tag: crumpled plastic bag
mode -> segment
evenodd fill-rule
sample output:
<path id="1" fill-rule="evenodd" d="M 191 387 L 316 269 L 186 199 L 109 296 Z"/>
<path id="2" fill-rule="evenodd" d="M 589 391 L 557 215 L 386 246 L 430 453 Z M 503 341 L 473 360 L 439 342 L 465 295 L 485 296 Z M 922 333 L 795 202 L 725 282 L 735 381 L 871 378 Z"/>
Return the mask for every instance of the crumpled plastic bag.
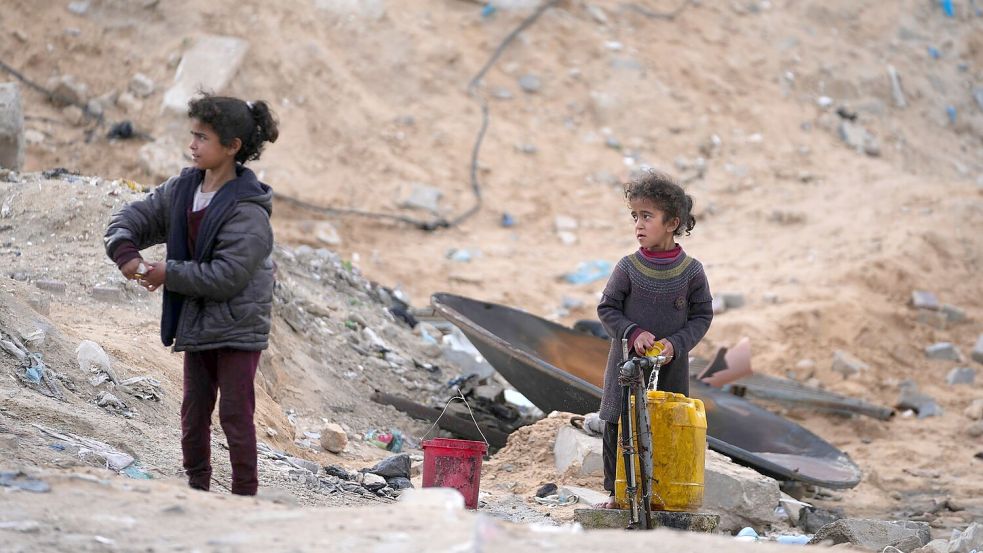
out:
<path id="1" fill-rule="evenodd" d="M 90 379 L 90 383 L 95 387 L 110 379 L 114 384 L 119 384 L 119 379 L 111 367 L 111 362 L 109 357 L 100 345 L 90 340 L 83 340 L 76 349 L 78 364 L 83 371 L 95 373 Z"/>

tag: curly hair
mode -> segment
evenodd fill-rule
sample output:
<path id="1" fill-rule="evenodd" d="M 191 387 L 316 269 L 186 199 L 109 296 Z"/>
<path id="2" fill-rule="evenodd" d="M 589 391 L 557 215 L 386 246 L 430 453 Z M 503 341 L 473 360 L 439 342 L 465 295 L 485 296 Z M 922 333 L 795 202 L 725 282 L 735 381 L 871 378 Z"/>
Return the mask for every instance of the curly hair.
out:
<path id="1" fill-rule="evenodd" d="M 263 101 L 248 102 L 235 98 L 205 94 L 189 102 L 188 116 L 212 128 L 219 137 L 220 143 L 224 146 L 229 146 L 236 137 L 243 143 L 234 159 L 239 163 L 259 159 L 265 142 L 275 142 L 278 137 L 278 124 L 267 103 Z"/>
<path id="2" fill-rule="evenodd" d="M 667 174 L 655 171 L 650 171 L 643 176 L 625 185 L 624 189 L 626 201 L 645 199 L 650 201 L 664 213 L 663 223 L 675 217 L 679 217 L 680 225 L 673 231 L 675 236 L 689 235 L 697 222 L 692 214 L 693 202 L 691 197 L 685 193 L 682 187 L 678 184 Z"/>

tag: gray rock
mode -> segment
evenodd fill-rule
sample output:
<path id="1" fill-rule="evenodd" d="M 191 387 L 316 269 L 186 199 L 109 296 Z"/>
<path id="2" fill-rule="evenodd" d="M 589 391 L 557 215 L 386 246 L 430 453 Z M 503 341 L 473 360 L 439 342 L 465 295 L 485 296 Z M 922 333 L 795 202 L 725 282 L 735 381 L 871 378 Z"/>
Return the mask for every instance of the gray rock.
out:
<path id="1" fill-rule="evenodd" d="M 983 364 L 983 333 L 978 338 L 978 339 L 972 351 L 971 356 L 972 359 L 977 362 Z"/>
<path id="2" fill-rule="evenodd" d="M 721 516 L 718 530 L 725 532 L 736 532 L 747 525 L 760 530 L 779 521 L 774 509 L 779 505 L 781 495 L 777 481 L 762 475 L 753 470 L 733 463 L 730 459 L 711 450 L 706 451 L 704 502 L 701 510 Z"/>
<path id="3" fill-rule="evenodd" d="M 387 483 L 384 477 L 373 473 L 365 473 L 362 482 L 363 487 L 371 491 L 377 491 L 387 486 Z"/>
<path id="4" fill-rule="evenodd" d="M 934 293 L 929 291 L 924 291 L 916 290 L 912 292 L 912 305 L 917 308 L 936 310 L 940 308 L 940 302 Z"/>
<path id="5" fill-rule="evenodd" d="M 324 450 L 334 453 L 340 453 L 344 450 L 348 443 L 348 439 L 347 434 L 343 428 L 337 423 L 329 423 L 321 430 L 320 443 Z"/>
<path id="6" fill-rule="evenodd" d="M 541 90 L 542 84 L 541 80 L 537 75 L 527 74 L 519 78 L 518 83 L 522 90 L 528 93 L 537 93 Z"/>
<path id="7" fill-rule="evenodd" d="M 840 138 L 850 147 L 860 153 L 865 153 L 870 156 L 879 156 L 880 152 L 879 144 L 876 138 L 866 129 L 860 125 L 846 120 L 840 122 L 840 125 L 838 130 Z"/>
<path id="8" fill-rule="evenodd" d="M 71 75 L 63 75 L 48 82 L 51 93 L 50 101 L 57 107 L 64 107 L 70 105 L 85 105 L 88 92 L 88 88 L 85 84 L 78 81 Z"/>
<path id="9" fill-rule="evenodd" d="M 563 426 L 557 434 L 554 446 L 554 461 L 558 473 L 563 474 L 570 471 L 577 475 L 589 476 L 603 474 L 602 447 L 601 439 L 589 436 L 571 426 Z"/>
<path id="10" fill-rule="evenodd" d="M 967 435 L 972 438 L 977 438 L 983 435 L 983 421 L 976 421 L 968 426 L 966 430 Z"/>
<path id="11" fill-rule="evenodd" d="M 905 553 L 909 553 L 917 548 L 928 544 L 931 539 L 929 523 L 922 522 L 900 521 L 885 521 L 865 519 L 842 519 L 821 528 L 809 543 L 814 544 L 824 543 L 828 540 L 835 544 L 848 543 L 866 549 L 880 551 L 889 546 L 896 547 Z"/>
<path id="12" fill-rule="evenodd" d="M 719 296 L 713 298 L 711 304 L 713 313 L 718 314 L 722 313 L 726 311 L 726 306 L 725 302 L 723 298 Z"/>
<path id="13" fill-rule="evenodd" d="M 72 13 L 79 16 L 83 16 L 87 13 L 90 6 L 90 0 L 80 0 L 68 3 L 67 9 Z"/>
<path id="14" fill-rule="evenodd" d="M 917 386 L 911 381 L 902 384 L 901 395 L 895 407 L 900 410 L 914 410 L 917 414 L 918 418 L 925 418 L 931 416 L 941 416 L 943 412 L 942 408 L 937 404 L 933 398 L 917 390 Z"/>
<path id="15" fill-rule="evenodd" d="M 48 279 L 35 281 L 35 286 L 42 290 L 44 290 L 53 294 L 64 295 L 67 289 L 67 284 L 61 281 Z"/>
<path id="16" fill-rule="evenodd" d="M 400 203 L 401 207 L 428 211 L 432 213 L 437 213 L 439 209 L 439 202 L 444 194 L 438 189 L 426 185 L 414 184 L 408 196 L 403 199 Z"/>
<path id="17" fill-rule="evenodd" d="M 912 552 L 913 553 L 948 553 L 949 542 L 944 539 L 934 539 L 926 545 Z"/>
<path id="18" fill-rule="evenodd" d="M 213 93 L 220 93 L 227 87 L 237 72 L 249 48 L 249 42 L 238 38 L 227 36 L 206 35 L 199 38 L 193 46 L 183 55 L 175 73 L 174 84 L 166 92 L 163 99 L 163 109 L 182 114 L 186 113 L 188 101 L 201 90 L 207 90 Z"/>
<path id="19" fill-rule="evenodd" d="M 387 479 L 388 485 L 394 490 L 400 490 L 414 488 L 412 483 L 409 478 L 401 477 L 395 477 Z"/>
<path id="20" fill-rule="evenodd" d="M 0 167 L 17 171 L 21 170 L 24 160 L 24 123 L 22 102 L 19 88 L 16 83 L 0 83 Z"/>
<path id="21" fill-rule="evenodd" d="M 808 534 L 815 534 L 823 527 L 836 521 L 845 518 L 843 512 L 838 510 L 828 510 L 815 507 L 809 506 L 803 508 L 800 512 L 796 527 Z"/>
<path id="22" fill-rule="evenodd" d="M 941 306 L 941 311 L 948 323 L 958 323 L 965 322 L 967 319 L 966 313 L 957 307 L 947 304 Z"/>
<path id="23" fill-rule="evenodd" d="M 287 462 L 296 467 L 307 470 L 316 475 L 320 469 L 320 465 L 316 462 L 296 457 L 287 457 Z"/>
<path id="24" fill-rule="evenodd" d="M 930 359 L 959 361 L 961 356 L 957 348 L 951 342 L 940 342 L 931 345 L 925 348 L 925 354 Z"/>
<path id="25" fill-rule="evenodd" d="M 847 352 L 840 350 L 835 350 L 832 365 L 832 370 L 840 373 L 845 377 L 867 370 L 870 366 Z"/>
<path id="26" fill-rule="evenodd" d="M 949 385 L 969 384 L 973 384 L 975 380 L 976 369 L 969 367 L 958 367 L 952 369 L 947 375 L 946 380 Z"/>
<path id="27" fill-rule="evenodd" d="M 411 460 L 408 454 L 402 454 L 394 455 L 382 460 L 370 469 L 364 469 L 365 472 L 378 475 L 387 479 L 400 477 L 409 478 L 411 473 Z"/>
<path id="28" fill-rule="evenodd" d="M 123 289 L 113 286 L 96 286 L 91 291 L 91 295 L 95 300 L 111 303 L 122 303 L 126 300 Z"/>
<path id="29" fill-rule="evenodd" d="M 155 87 L 154 81 L 149 77 L 142 73 L 136 73 L 131 79 L 128 86 L 129 91 L 136 96 L 144 99 L 154 93 Z"/>
<path id="30" fill-rule="evenodd" d="M 504 402 L 504 388 L 497 384 L 491 383 L 478 386 L 473 389 L 473 395 L 477 398 L 479 398 L 491 403 L 500 403 Z"/>

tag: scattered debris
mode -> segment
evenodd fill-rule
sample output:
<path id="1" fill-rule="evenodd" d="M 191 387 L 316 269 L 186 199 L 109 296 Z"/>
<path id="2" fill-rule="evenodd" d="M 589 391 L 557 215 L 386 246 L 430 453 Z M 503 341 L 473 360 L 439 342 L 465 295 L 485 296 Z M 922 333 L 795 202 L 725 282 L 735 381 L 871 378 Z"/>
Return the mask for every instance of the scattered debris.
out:
<path id="1" fill-rule="evenodd" d="M 814 544 L 820 544 L 829 541 L 834 545 L 842 543 L 849 543 L 862 548 L 881 551 L 889 547 L 895 547 L 903 551 L 909 552 L 925 545 L 931 541 L 931 536 L 929 523 L 905 521 L 886 521 L 863 519 L 842 519 L 821 528 L 809 543 Z"/>
<path id="2" fill-rule="evenodd" d="M 962 359 L 962 357 L 957 348 L 951 342 L 940 342 L 931 345 L 925 348 L 925 354 L 929 359 L 958 361 Z"/>
<path id="3" fill-rule="evenodd" d="M 593 283 L 606 278 L 610 275 L 612 268 L 611 263 L 605 260 L 593 260 L 579 263 L 573 272 L 566 273 L 563 277 L 566 282 L 577 285 Z"/>
<path id="4" fill-rule="evenodd" d="M 29 477 L 26 473 L 19 471 L 0 471 L 0 486 L 36 493 L 45 493 L 50 491 L 50 485 L 40 479 Z"/>
<path id="5" fill-rule="evenodd" d="M 36 423 L 31 424 L 43 433 L 59 440 L 66 446 L 72 446 L 80 460 L 96 464 L 117 472 L 122 471 L 135 462 L 134 458 L 126 453 L 121 452 L 102 442 L 73 434 L 63 434 Z"/>

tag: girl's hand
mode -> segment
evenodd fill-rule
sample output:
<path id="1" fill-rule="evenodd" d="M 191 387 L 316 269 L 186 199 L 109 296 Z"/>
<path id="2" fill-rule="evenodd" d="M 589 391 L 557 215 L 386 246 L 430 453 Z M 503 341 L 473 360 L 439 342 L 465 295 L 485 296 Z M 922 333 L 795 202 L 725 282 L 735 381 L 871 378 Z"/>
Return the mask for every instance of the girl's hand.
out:
<path id="1" fill-rule="evenodd" d="M 145 287 L 148 291 L 152 292 L 156 290 L 165 283 L 166 277 L 166 262 L 152 262 L 147 264 L 147 271 L 143 278 L 140 280 L 140 284 Z"/>
<path id="2" fill-rule="evenodd" d="M 656 341 L 654 335 L 644 330 L 636 339 L 633 346 L 636 353 L 641 356 L 644 356 L 646 351 L 651 348 Z"/>
<path id="3" fill-rule="evenodd" d="M 120 268 L 121 273 L 129 280 L 134 280 L 140 277 L 138 271 L 140 266 L 143 261 L 141 258 L 136 258 L 131 260 L 125 264 Z"/>
<path id="4" fill-rule="evenodd" d="M 666 358 L 666 363 L 669 363 L 674 357 L 674 350 L 671 342 L 667 339 L 663 339 L 659 341 L 662 344 L 663 348 L 661 355 Z"/>

